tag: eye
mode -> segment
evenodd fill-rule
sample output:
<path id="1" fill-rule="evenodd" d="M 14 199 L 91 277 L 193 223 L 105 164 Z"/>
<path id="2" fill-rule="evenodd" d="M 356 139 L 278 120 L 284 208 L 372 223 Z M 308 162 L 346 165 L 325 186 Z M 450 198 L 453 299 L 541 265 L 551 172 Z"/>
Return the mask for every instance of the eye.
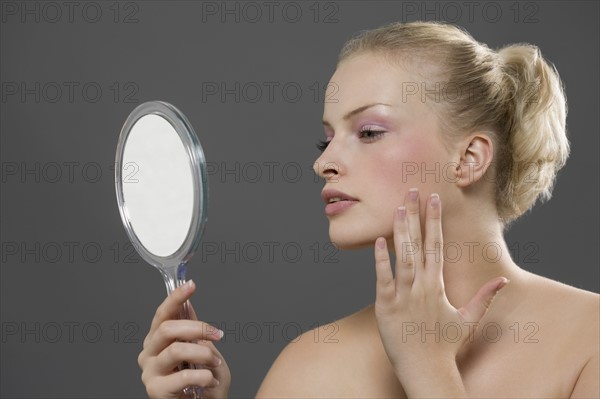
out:
<path id="1" fill-rule="evenodd" d="M 319 140 L 317 144 L 316 145 L 318 149 L 322 152 L 324 152 L 328 145 L 329 145 L 330 141 L 330 140 L 327 141 Z"/>
<path id="2" fill-rule="evenodd" d="M 372 128 L 368 127 L 364 128 L 359 132 L 359 136 L 361 139 L 364 138 L 368 141 L 366 142 L 371 142 L 377 140 L 379 137 L 385 133 L 385 131 L 381 131 L 372 129 Z"/>
<path id="3" fill-rule="evenodd" d="M 375 130 L 367 127 L 359 132 L 359 138 L 364 139 L 368 142 L 372 142 L 378 140 L 386 131 Z M 328 146 L 331 140 L 323 141 L 324 140 L 319 140 L 316 145 L 318 149 L 322 152 L 324 152 Z"/>

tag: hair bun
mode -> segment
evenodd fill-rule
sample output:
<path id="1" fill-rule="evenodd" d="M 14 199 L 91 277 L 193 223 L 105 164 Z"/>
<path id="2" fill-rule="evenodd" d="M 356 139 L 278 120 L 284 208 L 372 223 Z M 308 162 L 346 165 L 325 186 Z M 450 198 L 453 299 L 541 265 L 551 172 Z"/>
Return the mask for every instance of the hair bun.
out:
<path id="1" fill-rule="evenodd" d="M 570 148 L 566 133 L 566 122 L 567 106 L 562 83 L 555 67 L 544 60 L 538 47 L 528 43 L 519 43 L 506 46 L 498 51 L 498 58 L 505 77 L 502 88 L 507 111 L 508 127 L 508 146 L 510 153 L 510 184 L 506 185 L 503 195 L 511 206 L 513 214 L 520 215 L 533 205 L 539 196 L 544 201 L 550 199 L 556 174 L 565 164 L 569 154 Z"/>

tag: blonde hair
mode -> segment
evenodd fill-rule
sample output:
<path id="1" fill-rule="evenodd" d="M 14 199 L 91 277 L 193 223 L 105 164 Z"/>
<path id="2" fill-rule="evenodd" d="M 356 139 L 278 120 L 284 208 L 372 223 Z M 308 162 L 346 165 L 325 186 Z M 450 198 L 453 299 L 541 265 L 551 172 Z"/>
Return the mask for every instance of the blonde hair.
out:
<path id="1" fill-rule="evenodd" d="M 495 198 L 499 220 L 505 228 L 534 205 L 537 199 L 550 200 L 557 173 L 566 163 L 570 149 L 566 131 L 567 105 L 562 82 L 555 67 L 544 60 L 537 46 L 525 43 L 508 45 L 496 51 L 477 41 L 467 32 L 458 26 L 440 22 L 417 22 L 393 23 L 373 30 L 361 31 L 344 45 L 339 55 L 338 64 L 354 56 L 369 52 L 384 55 L 389 61 L 404 65 L 404 62 L 425 61 L 451 87 L 460 89 L 460 97 L 439 101 L 439 92 L 433 108 L 447 137 L 442 138 L 447 142 L 455 137 L 473 132 L 477 129 L 489 129 L 494 146 Z M 430 99 L 434 96 L 428 87 L 426 96 Z"/>

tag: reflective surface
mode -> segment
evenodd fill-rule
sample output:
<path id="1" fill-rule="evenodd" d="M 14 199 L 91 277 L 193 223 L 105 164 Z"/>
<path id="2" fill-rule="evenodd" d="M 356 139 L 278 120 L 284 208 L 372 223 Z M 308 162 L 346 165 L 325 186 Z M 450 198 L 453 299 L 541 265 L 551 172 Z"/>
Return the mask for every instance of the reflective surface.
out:
<path id="1" fill-rule="evenodd" d="M 137 120 L 130 132 L 124 150 L 122 163 L 123 189 L 124 199 L 131 225 L 140 242 L 149 252 L 162 257 L 168 256 L 176 252 L 184 242 L 191 224 L 193 213 L 193 189 L 192 174 L 186 150 L 173 126 L 162 117 L 154 114 L 144 116 Z"/>

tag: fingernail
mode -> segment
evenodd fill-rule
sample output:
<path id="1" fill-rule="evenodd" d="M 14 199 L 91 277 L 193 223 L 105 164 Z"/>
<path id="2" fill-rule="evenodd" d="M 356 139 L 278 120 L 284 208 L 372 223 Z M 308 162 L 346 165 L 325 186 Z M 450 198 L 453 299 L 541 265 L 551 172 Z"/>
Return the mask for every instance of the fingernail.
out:
<path id="1" fill-rule="evenodd" d="M 192 279 L 188 280 L 185 284 L 185 289 L 186 291 L 190 290 L 194 287 L 194 283 Z"/>
<path id="2" fill-rule="evenodd" d="M 208 387 L 215 387 L 219 385 L 220 383 L 217 379 L 213 379 L 213 380 Z"/>
<path id="3" fill-rule="evenodd" d="M 221 365 L 222 361 L 220 357 L 214 356 L 214 357 L 213 364 L 214 362 L 217 366 Z"/>
<path id="4" fill-rule="evenodd" d="M 224 336 L 224 332 L 222 330 L 218 329 L 216 329 L 213 334 L 213 335 L 219 339 L 220 339 Z"/>
<path id="5" fill-rule="evenodd" d="M 436 207 L 439 206 L 440 201 L 439 196 L 437 193 L 433 193 L 431 196 L 431 198 L 430 203 L 432 207 Z"/>
<path id="6" fill-rule="evenodd" d="M 410 200 L 415 201 L 418 199 L 418 189 L 416 188 L 413 188 L 409 189 L 409 196 Z"/>
<path id="7" fill-rule="evenodd" d="M 380 238 L 377 239 L 377 246 L 381 249 L 385 248 L 385 239 L 380 237 Z"/>
<path id="8" fill-rule="evenodd" d="M 397 214 L 400 219 L 400 220 L 404 220 L 406 216 L 406 208 L 405 206 L 401 206 L 397 208 Z"/>
<path id="9" fill-rule="evenodd" d="M 497 289 L 498 290 L 499 290 L 504 287 L 504 286 L 510 282 L 510 280 L 506 278 L 503 279 L 505 280 L 503 280 L 498 284 Z"/>

